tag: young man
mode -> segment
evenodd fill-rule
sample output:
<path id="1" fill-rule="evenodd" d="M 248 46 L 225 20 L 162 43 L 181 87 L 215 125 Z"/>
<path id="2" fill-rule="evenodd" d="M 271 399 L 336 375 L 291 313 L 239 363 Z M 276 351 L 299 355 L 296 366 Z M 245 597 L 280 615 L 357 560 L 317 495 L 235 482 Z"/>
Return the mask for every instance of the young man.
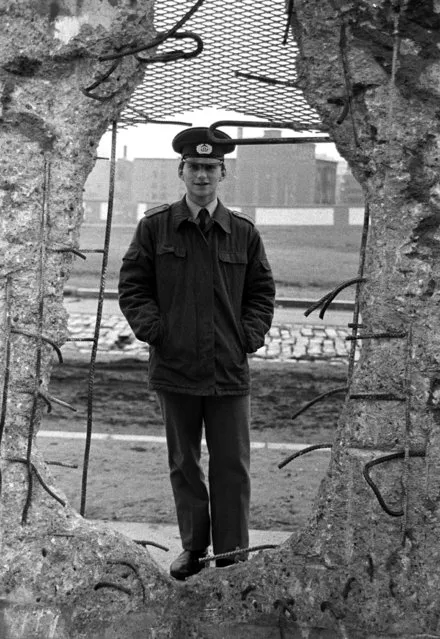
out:
<path id="1" fill-rule="evenodd" d="M 166 429 L 170 474 L 183 550 L 170 567 L 171 576 L 182 580 L 200 571 L 204 564 L 198 561 L 207 554 L 211 536 L 215 555 L 248 547 L 248 528 L 250 489 L 249 397 L 250 387 L 247 356 L 262 346 L 273 317 L 275 287 L 260 235 L 249 218 L 226 208 L 217 197 L 218 185 L 225 178 L 224 154 L 234 151 L 234 144 L 216 144 L 209 141 L 207 128 L 190 128 L 178 134 L 173 141 L 173 149 L 182 155 L 177 174 L 187 188 L 182 201 L 148 210 L 139 224 L 124 258 L 120 274 L 119 295 L 120 307 L 137 338 L 150 344 L 149 386 L 157 392 Z M 209 494 L 200 462 L 201 443 L 203 425 L 209 453 Z M 216 560 L 217 567 L 224 567 L 235 562 L 233 558 Z M 230 139 L 224 132 L 216 131 L 217 136 Z"/>

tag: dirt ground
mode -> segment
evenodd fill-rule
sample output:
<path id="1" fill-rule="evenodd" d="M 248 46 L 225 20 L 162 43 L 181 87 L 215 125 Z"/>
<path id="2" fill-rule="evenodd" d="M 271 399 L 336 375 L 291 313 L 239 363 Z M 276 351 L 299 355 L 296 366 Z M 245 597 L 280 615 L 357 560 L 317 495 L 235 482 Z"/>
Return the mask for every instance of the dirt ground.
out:
<path id="1" fill-rule="evenodd" d="M 347 369 L 344 364 L 252 362 L 252 415 L 251 440 L 255 442 L 326 443 L 332 441 L 343 398 L 343 392 L 316 404 L 292 422 L 291 417 L 302 405 L 328 390 L 345 385 Z M 165 444 L 123 441 L 93 441 L 88 476 L 86 516 L 91 519 L 115 520 L 172 524 L 176 522 L 167 468 L 166 448 Z M 317 489 L 328 465 L 330 451 L 317 451 L 299 458 L 280 470 L 277 465 L 293 451 L 265 447 L 252 450 L 252 499 L 250 524 L 252 528 L 297 531 L 309 516 Z M 93 404 L 93 433 L 142 435 L 164 435 L 158 404 L 154 393 L 147 389 L 147 363 L 127 359 L 96 364 Z M 87 420 L 88 378 L 88 361 L 66 363 L 53 371 L 50 394 L 69 403 L 78 410 L 74 413 L 54 404 L 52 413 L 45 416 L 41 429 L 85 432 Z M 56 465 L 50 466 L 55 488 L 64 493 L 75 508 L 79 508 L 84 450 L 84 440 L 40 437 L 38 441 L 47 461 L 79 466 L 73 469 Z M 203 453 L 203 463 L 206 470 L 207 456 Z"/>

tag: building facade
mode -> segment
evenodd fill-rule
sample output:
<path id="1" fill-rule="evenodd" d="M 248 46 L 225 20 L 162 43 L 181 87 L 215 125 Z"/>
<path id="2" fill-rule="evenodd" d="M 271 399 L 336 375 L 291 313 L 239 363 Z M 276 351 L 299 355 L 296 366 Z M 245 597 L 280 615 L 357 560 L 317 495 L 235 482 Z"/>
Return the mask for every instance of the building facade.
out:
<path id="1" fill-rule="evenodd" d="M 284 211 L 282 218 L 289 219 L 289 210 L 295 208 L 332 207 L 337 204 L 362 205 L 362 191 L 350 173 L 337 176 L 338 161 L 316 157 L 314 143 L 299 144 L 270 144 L 257 148 L 253 145 L 237 145 L 236 158 L 226 158 L 227 178 L 220 184 L 219 195 L 225 205 L 247 213 L 255 219 L 257 209 L 267 211 L 271 210 Z M 179 159 L 159 158 L 137 158 L 132 161 L 123 158 L 116 161 L 115 192 L 113 208 L 113 219 L 116 224 L 135 224 L 146 210 L 165 203 L 170 203 L 181 198 L 185 191 L 184 183 L 177 176 Z M 107 212 L 109 173 L 109 162 L 99 158 L 86 183 L 84 195 L 84 210 L 86 223 L 102 223 L 106 220 Z M 281 137 L 281 131 L 265 131 L 265 137 Z M 337 199 L 337 187 L 341 197 Z M 349 195 L 349 201 L 342 199 Z"/>

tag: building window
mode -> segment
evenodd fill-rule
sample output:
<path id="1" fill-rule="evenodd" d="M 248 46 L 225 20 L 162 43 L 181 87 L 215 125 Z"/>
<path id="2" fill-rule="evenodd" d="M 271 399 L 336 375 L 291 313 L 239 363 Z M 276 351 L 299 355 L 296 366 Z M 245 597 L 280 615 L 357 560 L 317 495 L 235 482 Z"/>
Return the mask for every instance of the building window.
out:
<path id="1" fill-rule="evenodd" d="M 107 220 L 108 206 L 108 202 L 100 202 L 99 205 L 99 218 L 101 221 L 105 221 Z"/>

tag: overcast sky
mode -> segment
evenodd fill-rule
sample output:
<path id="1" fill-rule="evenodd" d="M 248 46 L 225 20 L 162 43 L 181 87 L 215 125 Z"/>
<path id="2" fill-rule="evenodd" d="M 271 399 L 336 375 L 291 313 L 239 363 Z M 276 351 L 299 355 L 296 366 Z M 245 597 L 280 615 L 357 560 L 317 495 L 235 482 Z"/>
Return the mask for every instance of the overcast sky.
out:
<path id="1" fill-rule="evenodd" d="M 169 120 L 184 122 L 188 124 L 172 125 L 154 124 L 131 126 L 127 129 L 118 130 L 117 147 L 117 158 L 124 157 L 124 147 L 126 147 L 126 153 L 129 160 L 136 158 L 173 158 L 177 157 L 171 146 L 172 139 L 180 131 L 188 126 L 208 126 L 219 120 L 257 120 L 257 118 L 249 117 L 234 112 L 222 111 L 215 109 L 204 109 L 204 110 L 175 116 Z M 342 159 L 332 143 L 317 144 L 316 152 L 320 156 L 325 155 L 336 160 Z M 102 139 L 98 151 L 98 155 L 108 157 L 110 156 L 111 142 L 111 134 L 107 132 Z M 253 128 L 244 129 L 244 137 L 257 137 L 263 134 L 263 129 Z M 232 137 L 237 137 L 237 128 L 221 128 Z M 284 130 L 283 136 L 293 135 L 291 131 Z M 234 157 L 234 153 L 228 157 Z"/>

